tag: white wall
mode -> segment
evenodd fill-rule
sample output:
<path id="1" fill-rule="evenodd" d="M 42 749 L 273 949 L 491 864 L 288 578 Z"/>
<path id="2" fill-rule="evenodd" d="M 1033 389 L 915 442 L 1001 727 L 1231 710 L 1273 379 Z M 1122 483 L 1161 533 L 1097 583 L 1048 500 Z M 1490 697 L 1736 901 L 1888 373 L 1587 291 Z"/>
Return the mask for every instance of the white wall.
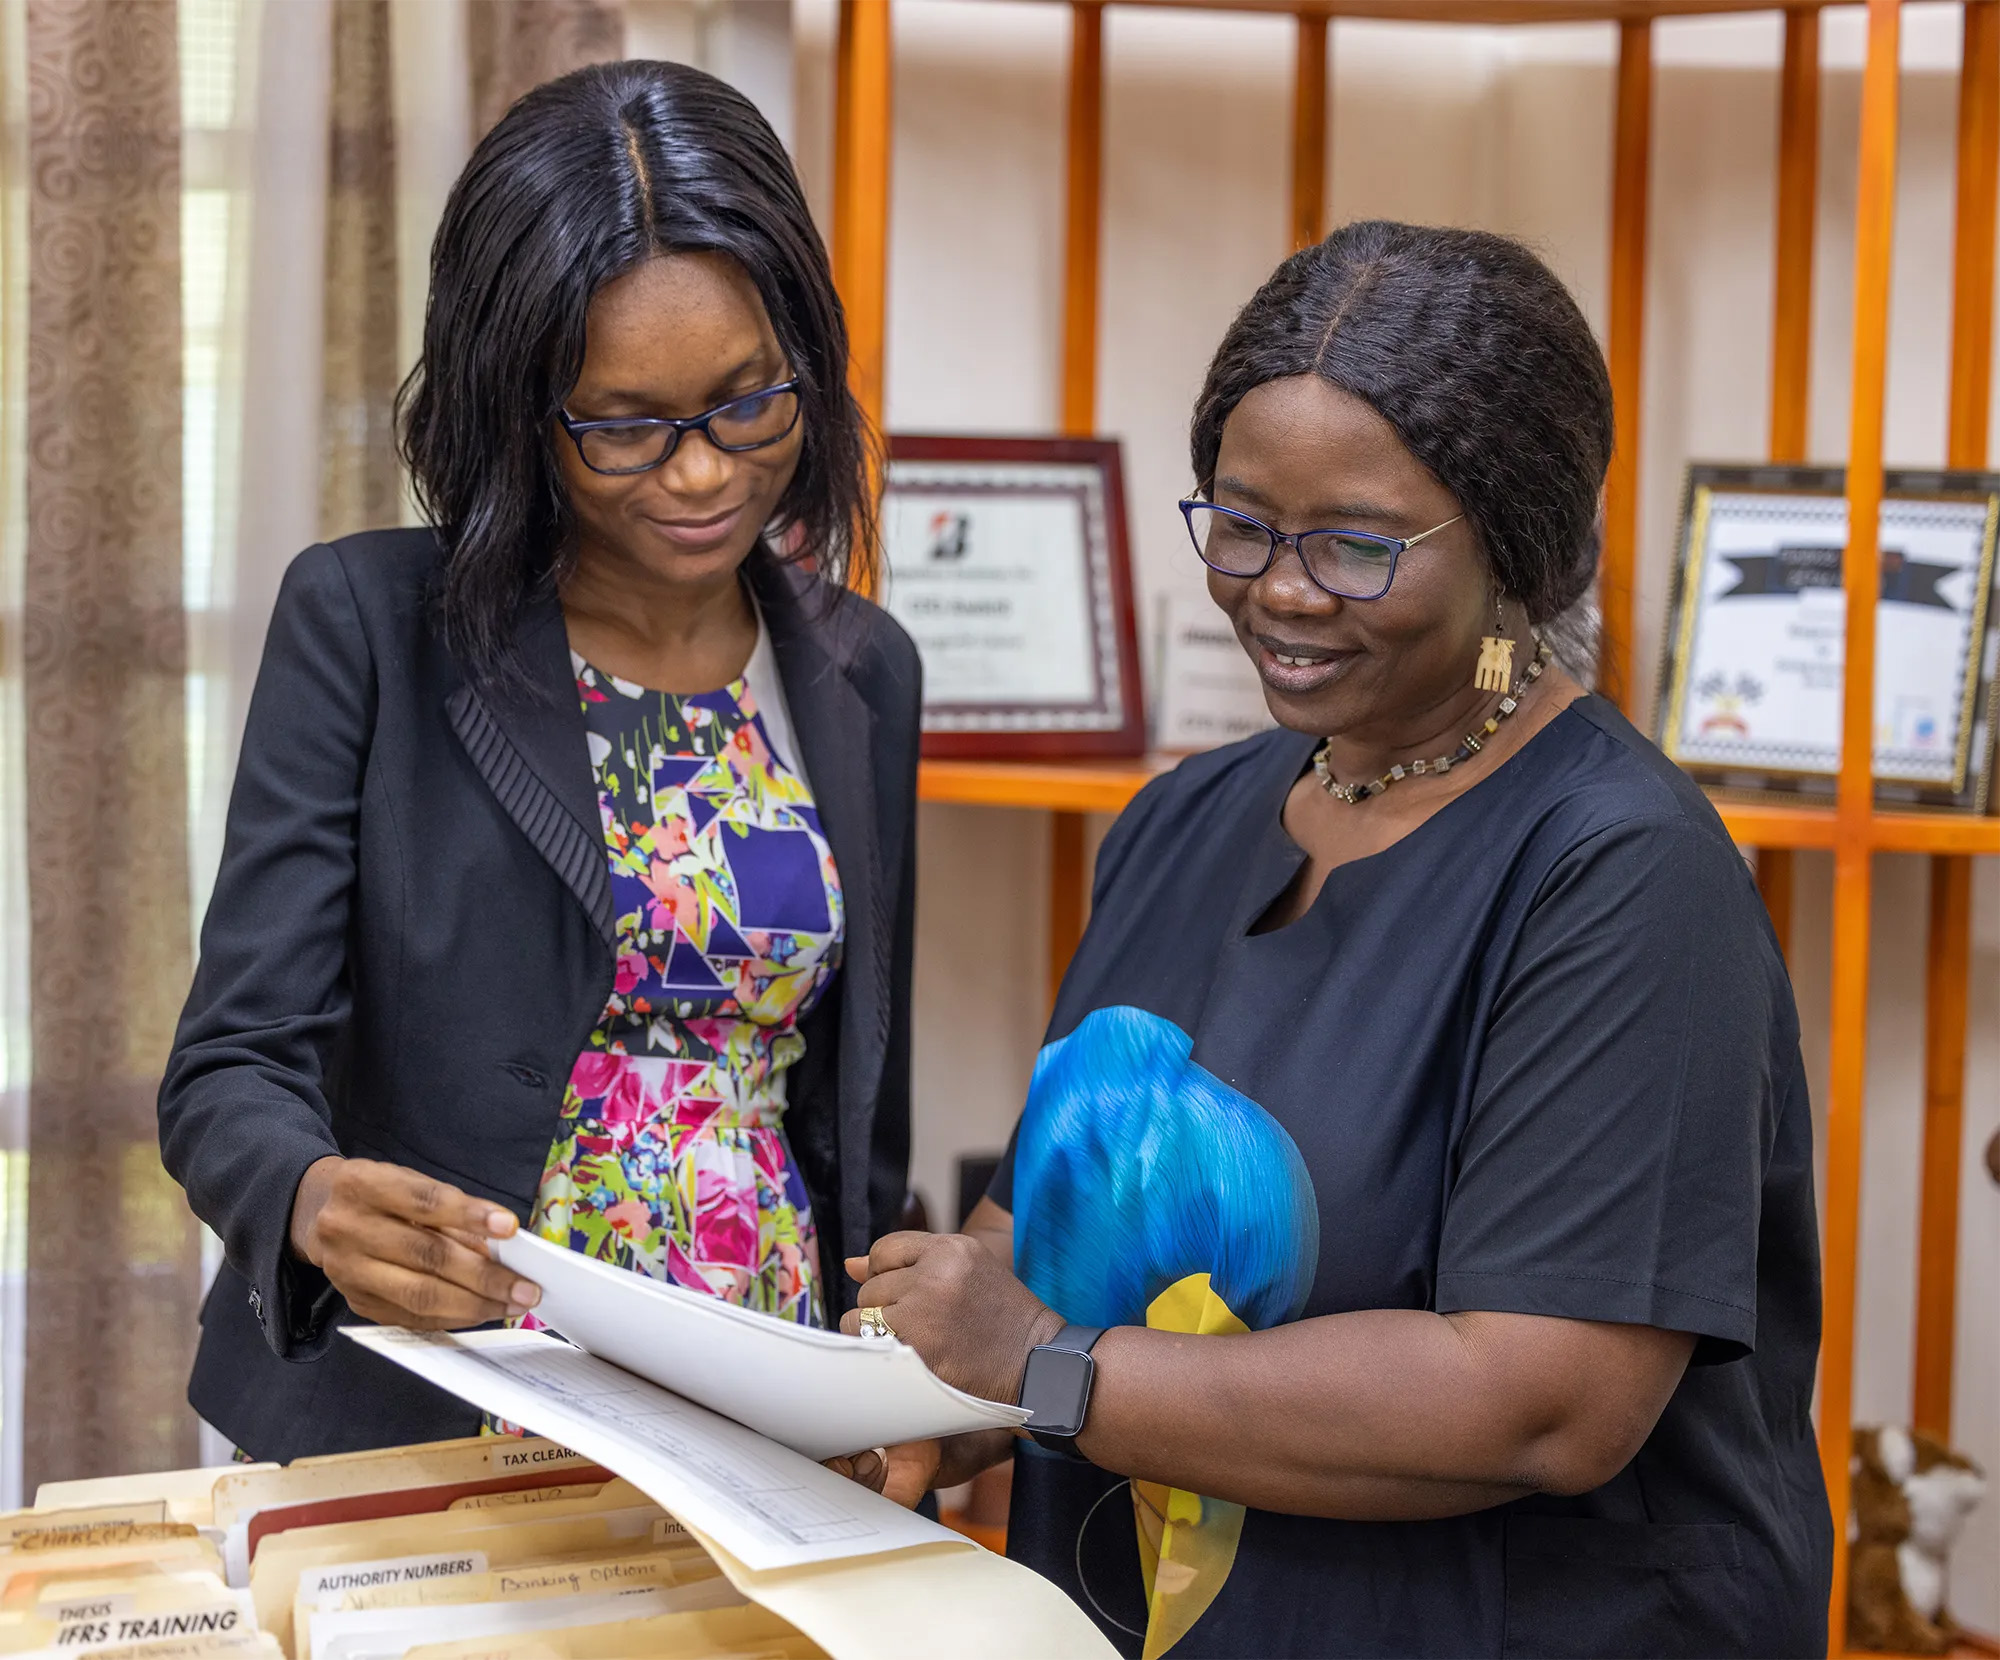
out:
<path id="1" fill-rule="evenodd" d="M 1284 19 L 1108 11 L 1100 428 L 1124 438 L 1141 604 L 1198 580 L 1171 505 L 1186 486 L 1185 423 L 1204 363 L 1231 315 L 1284 252 L 1292 27 Z M 1066 8 L 985 0 L 898 0 L 887 420 L 894 429 L 1051 430 L 1057 418 Z M 1608 26 L 1469 29 L 1339 21 L 1333 26 L 1328 223 L 1372 215 L 1479 225 L 1528 237 L 1603 327 L 1614 38 Z M 1756 16 L 1659 25 L 1642 477 L 1641 684 L 1655 674 L 1681 469 L 1688 459 L 1758 457 L 1767 425 L 1778 20 Z M 951 1204 L 951 1161 L 961 1150 L 998 1147 L 1018 1106 L 1042 1019 L 1047 820 L 1036 814 L 935 807 L 924 812 L 919 926 L 916 1180 L 937 1213 Z M 1908 1416 L 1926 867 L 1901 857 L 1879 864 L 1856 1410 L 1862 1420 Z M 1890 463 L 1935 464 L 1943 459 L 1958 6 L 1908 5 L 1888 438 Z M 2000 1476 L 2000 1197 L 1977 1159 L 2000 1116 L 2000 871 L 1978 873 L 1962 1238 L 1957 1440 Z M 1845 7 L 1827 13 L 1811 453 L 1843 457 L 1861 19 Z M 797 153 L 816 208 L 829 198 L 833 0 L 793 0 Z M 1803 860 L 1795 974 L 1815 1088 L 1824 1095 L 1828 873 L 1824 858 Z M 2000 1497 L 1981 1512 L 1958 1554 L 1953 1598 L 1962 1617 L 2000 1628 Z"/>

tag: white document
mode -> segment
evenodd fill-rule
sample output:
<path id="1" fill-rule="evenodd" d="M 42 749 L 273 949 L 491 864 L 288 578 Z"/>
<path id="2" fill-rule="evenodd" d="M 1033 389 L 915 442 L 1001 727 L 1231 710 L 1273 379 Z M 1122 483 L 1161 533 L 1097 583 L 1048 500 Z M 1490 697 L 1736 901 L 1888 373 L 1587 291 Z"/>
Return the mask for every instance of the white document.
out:
<path id="1" fill-rule="evenodd" d="M 1153 740 L 1157 749 L 1176 753 L 1206 750 L 1269 730 L 1275 723 L 1266 704 L 1259 676 L 1228 620 L 1205 594 L 1177 588 L 1160 596 L 1157 665 L 1157 702 Z"/>
<path id="2" fill-rule="evenodd" d="M 1088 706 L 1099 696 L 1091 572 L 1093 515 L 1102 519 L 1102 477 L 1094 465 L 1050 465 L 1024 476 L 1019 468 L 903 460 L 892 463 L 882 506 L 883 551 L 890 570 L 885 602 L 892 616 L 910 632 L 924 663 L 926 705 Z M 979 488 L 980 474 L 1001 474 Z"/>
<path id="3" fill-rule="evenodd" d="M 884 1445 L 986 1429 L 1018 1427 L 1030 1414 L 1017 1406 L 980 1399 L 941 1382 L 908 1345 L 799 1326 L 606 1264 L 523 1232 L 488 1247 L 499 1260 L 543 1290 L 536 1317 L 587 1351 L 749 1427 L 815 1461 Z"/>
<path id="4" fill-rule="evenodd" d="M 718 1577 L 688 1586 L 456 1605 L 420 1605 L 377 1610 L 316 1612 L 312 1617 L 312 1652 L 316 1660 L 398 1660 L 408 1649 L 422 1645 L 624 1621 L 707 1608 L 742 1605 L 746 1599 L 726 1579 Z"/>
<path id="5" fill-rule="evenodd" d="M 613 1468 L 670 1513 L 716 1541 L 741 1563 L 761 1571 L 964 1539 L 782 1445 L 543 1332 L 508 1330 L 450 1334 L 355 1326 L 341 1328 L 347 1336 L 458 1397 Z"/>

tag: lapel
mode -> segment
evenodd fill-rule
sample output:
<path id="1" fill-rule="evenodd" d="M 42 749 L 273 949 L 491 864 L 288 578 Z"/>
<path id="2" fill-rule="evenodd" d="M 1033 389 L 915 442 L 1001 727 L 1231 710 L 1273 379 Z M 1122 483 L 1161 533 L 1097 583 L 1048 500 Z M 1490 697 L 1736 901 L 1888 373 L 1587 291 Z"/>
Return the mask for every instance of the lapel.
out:
<path id="1" fill-rule="evenodd" d="M 891 1014 L 892 891 L 885 873 L 899 867 L 902 851 L 882 846 L 877 800 L 876 716 L 851 674 L 861 631 L 849 625 L 824 584 L 758 549 L 745 568 L 770 636 L 791 719 L 823 828 L 841 880 L 846 919 L 841 976 L 838 1145 L 840 1176 L 839 1210 L 846 1232 L 857 1219 L 865 1231 L 869 1214 L 868 1184 L 873 1112 L 887 1046 Z"/>
<path id="2" fill-rule="evenodd" d="M 551 593 L 528 607 L 515 639 L 527 677 L 524 685 L 476 688 L 468 682 L 447 698 L 447 711 L 455 733 L 496 800 L 581 905 L 607 945 L 615 943 L 615 924 L 607 860 L 583 718 L 576 695 L 560 601 Z"/>

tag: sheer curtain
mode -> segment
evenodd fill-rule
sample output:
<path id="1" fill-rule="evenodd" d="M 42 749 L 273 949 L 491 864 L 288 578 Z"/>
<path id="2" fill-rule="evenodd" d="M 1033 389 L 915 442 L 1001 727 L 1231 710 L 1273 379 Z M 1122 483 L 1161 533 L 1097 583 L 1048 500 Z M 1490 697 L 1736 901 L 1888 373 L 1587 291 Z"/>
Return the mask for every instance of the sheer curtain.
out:
<path id="1" fill-rule="evenodd" d="M 226 1457 L 183 1403 L 199 1289 L 216 1256 L 158 1161 L 152 1102 L 218 856 L 241 726 L 277 584 L 290 557 L 315 538 L 410 516 L 390 441 L 390 398 L 418 349 L 429 238 L 449 186 L 482 123 L 537 80 L 624 49 L 623 0 L 0 0 L 0 1507 L 21 1503 L 41 1480 Z"/>
<path id="2" fill-rule="evenodd" d="M 19 1505 L 22 1486 L 22 1387 L 24 1368 L 26 1118 L 29 1069 L 28 914 L 25 836 L 25 782 L 21 672 L 23 571 L 26 534 L 25 477 L 27 240 L 25 18 L 19 4 L 0 0 L 0 1505 Z"/>
<path id="3" fill-rule="evenodd" d="M 18 655 L 20 814 L 15 824 L 27 895 L 27 1201 L 23 1335 L 22 1481 L 186 1463 L 195 1450 L 194 1423 L 181 1398 L 199 1285 L 197 1229 L 158 1159 L 152 1100 L 189 961 L 182 503 L 181 146 L 176 9 L 168 0 L 28 0 L 17 30 L 28 91 L 20 186 L 25 198 L 25 393 L 21 406 Z"/>

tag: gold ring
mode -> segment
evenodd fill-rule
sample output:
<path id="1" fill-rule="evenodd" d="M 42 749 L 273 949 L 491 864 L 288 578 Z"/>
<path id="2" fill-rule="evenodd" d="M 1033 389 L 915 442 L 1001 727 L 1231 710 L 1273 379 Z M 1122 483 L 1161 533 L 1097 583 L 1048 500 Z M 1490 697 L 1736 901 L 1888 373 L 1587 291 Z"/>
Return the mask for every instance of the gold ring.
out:
<path id="1" fill-rule="evenodd" d="M 882 1307 L 863 1307 L 859 1311 L 859 1336 L 869 1339 L 895 1339 L 897 1335 L 888 1321 Z"/>

